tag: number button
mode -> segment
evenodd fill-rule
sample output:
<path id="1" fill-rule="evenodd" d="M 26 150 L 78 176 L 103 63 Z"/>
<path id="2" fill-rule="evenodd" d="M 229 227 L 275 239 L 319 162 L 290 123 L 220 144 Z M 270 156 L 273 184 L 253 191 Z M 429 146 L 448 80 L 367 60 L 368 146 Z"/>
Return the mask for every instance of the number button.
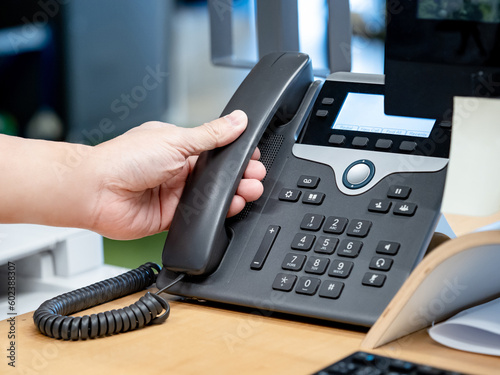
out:
<path id="1" fill-rule="evenodd" d="M 307 251 L 310 250 L 315 239 L 315 236 L 311 234 L 303 234 L 300 233 L 296 234 L 292 242 L 291 247 L 292 249 L 297 250 Z"/>
<path id="2" fill-rule="evenodd" d="M 342 282 L 336 281 L 325 281 L 321 286 L 320 290 L 319 291 L 319 296 L 321 297 L 335 299 L 339 298 L 340 295 L 343 289 L 344 285 Z"/>
<path id="3" fill-rule="evenodd" d="M 317 187 L 321 178 L 314 176 L 301 175 L 297 183 L 297 186 L 303 188 L 310 188 L 312 189 Z"/>
<path id="4" fill-rule="evenodd" d="M 341 243 L 337 252 L 338 256 L 342 256 L 354 258 L 358 256 L 363 244 L 361 241 L 353 240 L 343 240 Z"/>
<path id="5" fill-rule="evenodd" d="M 307 213 L 304 217 L 301 222 L 300 227 L 301 229 L 306 230 L 316 231 L 320 229 L 325 217 L 321 215 Z"/>
<path id="6" fill-rule="evenodd" d="M 343 278 L 347 278 L 350 274 L 353 267 L 353 262 L 340 260 L 334 260 L 329 270 L 328 275 L 334 277 Z"/>
<path id="7" fill-rule="evenodd" d="M 312 295 L 315 294 L 318 288 L 320 283 L 320 279 L 309 277 L 301 277 L 298 282 L 295 291 L 300 294 Z"/>
<path id="8" fill-rule="evenodd" d="M 300 271 L 302 268 L 306 259 L 306 255 L 298 255 L 290 253 L 288 254 L 287 254 L 282 264 L 282 269 L 296 271 Z"/>
<path id="9" fill-rule="evenodd" d="M 319 237 L 318 241 L 315 246 L 314 251 L 318 253 L 328 254 L 332 254 L 334 251 L 339 241 L 337 238 L 328 237 L 324 236 L 320 236 L 322 237 Z"/>
<path id="10" fill-rule="evenodd" d="M 305 267 L 305 272 L 310 273 L 318 274 L 319 275 L 325 273 L 327 267 L 329 263 L 329 259 L 327 258 L 314 257 L 310 257 L 307 262 L 306 266 Z"/>
<path id="11" fill-rule="evenodd" d="M 350 236 L 362 237 L 366 237 L 372 224 L 371 221 L 365 220 L 354 220 L 352 221 L 351 221 L 347 229 L 347 230 L 346 234 Z"/>
<path id="12" fill-rule="evenodd" d="M 328 233 L 339 234 L 343 233 L 344 230 L 348 222 L 348 218 L 331 216 L 327 218 L 323 231 Z"/>

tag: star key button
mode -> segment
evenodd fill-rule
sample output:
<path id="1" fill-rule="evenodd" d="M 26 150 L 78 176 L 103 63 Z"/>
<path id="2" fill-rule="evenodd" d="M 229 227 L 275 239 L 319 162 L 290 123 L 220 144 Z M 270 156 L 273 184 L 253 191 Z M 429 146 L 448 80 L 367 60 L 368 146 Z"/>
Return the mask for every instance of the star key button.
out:
<path id="1" fill-rule="evenodd" d="M 297 276 L 283 273 L 279 273 L 276 277 L 272 285 L 272 289 L 283 291 L 287 291 L 287 292 L 292 290 L 297 279 Z"/>

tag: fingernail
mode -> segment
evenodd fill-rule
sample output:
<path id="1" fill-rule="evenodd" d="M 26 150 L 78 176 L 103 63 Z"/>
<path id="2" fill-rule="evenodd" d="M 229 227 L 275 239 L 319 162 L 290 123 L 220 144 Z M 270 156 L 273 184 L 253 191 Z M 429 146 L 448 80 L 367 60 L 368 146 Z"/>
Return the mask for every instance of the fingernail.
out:
<path id="1" fill-rule="evenodd" d="M 239 110 L 234 111 L 225 117 L 230 121 L 231 125 L 236 127 L 246 125 L 247 120 L 247 116 L 246 115 L 243 111 Z"/>

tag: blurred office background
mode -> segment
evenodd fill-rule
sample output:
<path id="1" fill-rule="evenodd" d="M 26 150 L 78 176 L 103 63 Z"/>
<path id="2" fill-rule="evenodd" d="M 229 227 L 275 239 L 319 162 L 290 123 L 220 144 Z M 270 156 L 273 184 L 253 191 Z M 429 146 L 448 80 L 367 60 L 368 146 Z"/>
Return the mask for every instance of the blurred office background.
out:
<path id="1" fill-rule="evenodd" d="M 116 136 L 148 120 L 160 120 L 183 126 L 195 126 L 217 117 L 249 70 L 214 66 L 210 62 L 209 18 L 206 1 L 156 0 L 24 0 L 2 0 L 0 16 L 0 133 L 36 138 L 96 144 Z M 353 26 L 352 72 L 383 73 L 384 1 L 350 0 Z M 299 25 L 301 49 L 312 56 L 314 65 L 322 65 L 325 52 L 324 36 L 326 0 L 299 0 Z M 134 268 L 145 261 L 160 261 L 162 247 L 166 234 L 162 234 L 135 241 L 113 241 L 104 239 L 105 263 Z M 236 53 L 246 58 L 256 58 L 255 26 L 255 12 L 253 0 L 233 0 L 235 47 Z"/>

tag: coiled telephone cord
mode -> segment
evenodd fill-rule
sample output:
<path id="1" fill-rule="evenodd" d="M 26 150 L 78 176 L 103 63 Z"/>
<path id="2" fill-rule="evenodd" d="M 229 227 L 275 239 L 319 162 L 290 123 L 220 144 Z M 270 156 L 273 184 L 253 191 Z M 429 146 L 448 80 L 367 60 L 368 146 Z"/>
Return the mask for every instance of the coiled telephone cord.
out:
<path id="1" fill-rule="evenodd" d="M 50 337 L 67 340 L 74 340 L 92 338 L 135 330 L 151 323 L 162 323 L 168 318 L 170 311 L 170 305 L 159 294 L 172 286 L 183 278 L 185 274 L 180 274 L 174 281 L 154 294 L 148 292 L 136 302 L 123 308 L 80 317 L 70 317 L 69 315 L 141 290 L 153 284 L 156 280 L 157 274 L 161 269 L 157 264 L 149 262 L 137 268 L 115 277 L 66 293 L 44 302 L 35 312 L 33 316 L 34 322 L 41 333 Z M 164 310 L 163 314 L 159 315 Z"/>

